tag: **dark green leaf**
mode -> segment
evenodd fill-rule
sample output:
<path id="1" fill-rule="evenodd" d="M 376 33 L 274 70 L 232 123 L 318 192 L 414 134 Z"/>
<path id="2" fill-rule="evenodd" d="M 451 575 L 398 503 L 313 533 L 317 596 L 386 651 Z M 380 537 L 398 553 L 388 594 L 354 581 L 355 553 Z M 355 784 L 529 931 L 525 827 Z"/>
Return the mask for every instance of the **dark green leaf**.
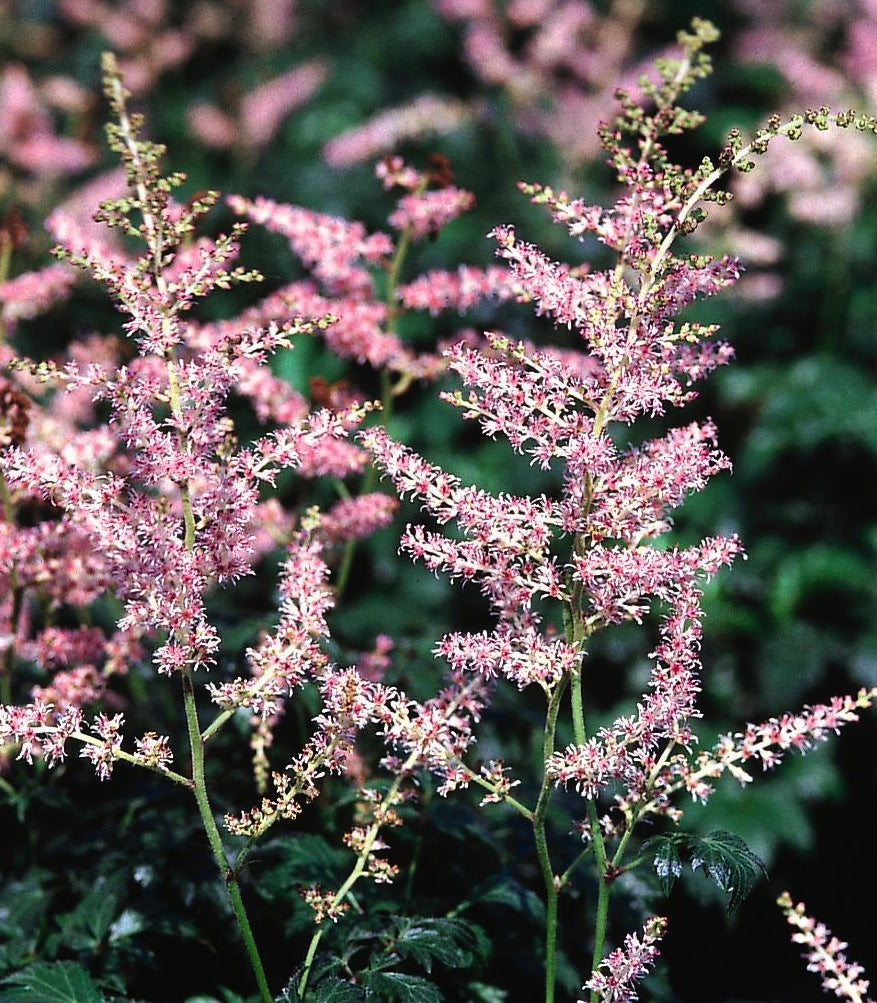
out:
<path id="1" fill-rule="evenodd" d="M 645 845 L 651 849 L 651 844 L 655 844 L 655 853 L 653 865 L 661 883 L 662 890 L 665 895 L 669 894 L 676 879 L 682 874 L 682 864 L 679 854 L 677 844 L 671 840 L 658 837 L 650 841 Z"/>
<path id="2" fill-rule="evenodd" d="M 322 981 L 317 988 L 314 998 L 315 1003 L 359 1003 L 366 998 L 362 988 L 342 979 L 331 977 Z"/>
<path id="3" fill-rule="evenodd" d="M 736 909 L 750 892 L 760 877 L 766 877 L 766 871 L 763 863 L 738 836 L 723 830 L 716 830 L 704 836 L 688 833 L 673 833 L 654 837 L 645 844 L 646 851 L 655 853 L 653 862 L 664 891 L 667 895 L 682 870 L 682 856 L 686 856 L 693 871 L 701 868 L 728 897 L 728 912 Z"/>
<path id="4" fill-rule="evenodd" d="M 435 985 L 421 977 L 395 972 L 374 972 L 366 975 L 364 981 L 369 991 L 374 993 L 377 999 L 384 1001 L 397 1001 L 397 1003 L 442 1003 L 444 997 Z"/>
<path id="5" fill-rule="evenodd" d="M 472 895 L 470 901 L 482 904 L 499 904 L 507 906 L 519 913 L 533 919 L 540 920 L 544 913 L 544 906 L 536 893 L 525 887 L 509 875 L 504 876 L 485 891 Z"/>
<path id="6" fill-rule="evenodd" d="M 398 931 L 394 946 L 397 952 L 404 957 L 411 957 L 421 965 L 428 973 L 432 971 L 432 963 L 436 961 L 451 968 L 461 968 L 471 966 L 479 957 L 479 943 L 471 925 L 463 920 L 444 918 L 411 918 L 397 917 Z"/>
<path id="7" fill-rule="evenodd" d="M 50 963 L 37 962 L 8 977 L 3 982 L 12 983 L 14 987 L 0 991 L 0 1003 L 103 1003 L 103 997 L 97 985 L 82 966 L 72 961 Z"/>

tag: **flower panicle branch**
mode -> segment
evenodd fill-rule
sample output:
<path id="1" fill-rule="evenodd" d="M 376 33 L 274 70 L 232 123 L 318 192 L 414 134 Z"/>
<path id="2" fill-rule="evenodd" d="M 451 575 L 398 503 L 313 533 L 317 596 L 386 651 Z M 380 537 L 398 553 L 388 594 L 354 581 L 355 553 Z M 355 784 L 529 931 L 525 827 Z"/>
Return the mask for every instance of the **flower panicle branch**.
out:
<path id="1" fill-rule="evenodd" d="M 67 758 L 67 743 L 71 740 L 81 743 L 80 757 L 89 760 L 101 782 L 110 779 L 116 762 L 122 761 L 149 769 L 187 787 L 191 787 L 191 781 L 170 769 L 173 755 L 168 737 L 149 732 L 135 740 L 135 752 L 122 750 L 124 716 L 120 713 L 110 716 L 103 713 L 96 714 L 87 731 L 82 710 L 77 706 L 56 707 L 46 701 L 36 701 L 26 705 L 0 706 L 0 745 L 18 749 L 17 758 L 32 764 L 36 758 L 44 760 L 49 770 Z"/>
<path id="2" fill-rule="evenodd" d="M 788 712 L 757 725 L 748 725 L 744 731 L 722 736 L 711 750 L 702 752 L 694 762 L 687 765 L 673 761 L 667 777 L 669 785 L 675 789 L 683 787 L 697 800 L 705 801 L 712 792 L 711 781 L 727 771 L 744 786 L 753 781 L 752 765 L 760 765 L 763 771 L 775 768 L 790 750 L 804 754 L 818 743 L 826 741 L 847 725 L 859 720 L 860 711 L 870 709 L 877 701 L 877 687 L 859 689 L 858 693 L 833 697 L 828 703 L 808 705 L 796 712 Z"/>
<path id="3" fill-rule="evenodd" d="M 623 946 L 615 949 L 607 956 L 585 984 L 584 988 L 590 990 L 592 1003 L 596 1000 L 606 1003 L 632 1003 L 639 998 L 635 989 L 635 983 L 647 975 L 659 953 L 657 946 L 667 927 L 667 921 L 662 917 L 653 917 L 645 924 L 641 936 L 633 933 L 625 935 Z"/>
<path id="4" fill-rule="evenodd" d="M 804 958 L 807 963 L 807 970 L 818 975 L 824 990 L 852 1003 L 875 1003 L 868 994 L 870 983 L 862 966 L 848 959 L 846 955 L 848 944 L 833 935 L 827 927 L 808 914 L 804 903 L 795 903 L 789 893 L 785 890 L 776 901 L 794 932 L 791 939 L 805 948 Z"/>

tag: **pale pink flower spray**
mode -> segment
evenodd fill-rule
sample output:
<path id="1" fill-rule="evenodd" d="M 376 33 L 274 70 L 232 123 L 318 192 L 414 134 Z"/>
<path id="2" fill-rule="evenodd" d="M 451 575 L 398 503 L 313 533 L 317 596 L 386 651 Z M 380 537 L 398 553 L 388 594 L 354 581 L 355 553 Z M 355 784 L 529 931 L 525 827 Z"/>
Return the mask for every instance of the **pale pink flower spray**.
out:
<path id="1" fill-rule="evenodd" d="M 806 123 L 875 130 L 874 119 L 818 112 L 769 123 L 748 146 L 734 133 L 715 165 L 707 158 L 693 172 L 671 163 L 662 137 L 694 128 L 703 119 L 677 105 L 679 97 L 710 70 L 703 46 L 717 36 L 709 22 L 695 21 L 691 32 L 680 32 L 681 57 L 659 63 L 660 83 L 643 85 L 649 108 L 621 92 L 622 114 L 599 135 L 625 191 L 610 211 L 533 184 L 521 188 L 578 238 L 591 235 L 613 252 L 617 264 L 605 270 L 574 269 L 552 259 L 504 225 L 491 232 L 519 290 L 518 298 L 579 336 L 587 356 L 541 349 L 489 332 L 481 348 L 458 342 L 445 354 L 467 390 L 444 396 L 489 437 L 505 436 L 514 451 L 563 474 L 560 497 L 518 497 L 469 487 L 374 427 L 358 435 L 400 494 L 419 501 L 439 529 L 410 524 L 401 537 L 401 549 L 433 570 L 480 586 L 497 619 L 493 631 L 448 634 L 435 650 L 450 665 L 457 688 L 470 679 L 507 680 L 520 689 L 536 685 L 545 695 L 544 775 L 535 803 L 529 806 L 509 793 L 515 784 L 503 763 L 477 769 L 451 753 L 420 761 L 442 778 L 441 793 L 473 784 L 486 791 L 485 801 L 504 801 L 531 823 L 546 897 L 545 1003 L 554 1000 L 558 897 L 579 865 L 590 857 L 599 887 L 590 980 L 590 1002 L 635 999 L 632 985 L 653 960 L 664 920 L 650 920 L 643 939 L 631 936 L 603 962 L 612 884 L 643 857 L 630 859 L 631 837 L 645 819 L 663 816 L 676 822 L 683 815 L 675 796 L 686 791 L 701 801 L 710 795 L 709 779 L 728 770 L 744 783 L 750 779 L 742 764 L 751 758 L 768 768 L 789 748 L 804 750 L 857 716 L 877 698 L 877 688 L 750 729 L 696 758 L 693 752 L 700 685 L 701 600 L 704 583 L 742 552 L 737 537 L 715 537 L 686 548 L 666 546 L 671 510 L 731 464 L 717 447 L 715 426 L 709 420 L 676 428 L 635 448 L 620 448 L 615 430 L 692 400 L 694 383 L 731 359 L 731 348 L 715 340 L 716 327 L 677 319 L 682 308 L 733 283 L 740 272 L 735 259 L 677 255 L 675 244 L 705 218 L 704 202 L 723 203 L 728 196 L 713 186 L 730 168 L 747 171 L 775 136 L 798 137 Z M 590 638 L 602 628 L 628 620 L 639 622 L 656 606 L 662 612 L 648 689 L 631 713 L 602 728 L 588 728 L 584 684 Z M 583 850 L 561 874 L 552 866 L 547 829 L 548 804 L 558 784 L 573 786 L 584 799 Z M 758 874 L 758 861 L 721 833 L 709 852 L 736 855 L 733 879 L 715 869 L 732 902 L 739 900 L 741 868 Z M 680 867 L 673 837 L 654 859 L 660 877 L 672 881 Z M 574 742 L 560 750 L 556 739 L 561 712 L 569 714 Z M 387 738 L 408 751 L 415 746 L 393 730 Z M 453 521 L 460 533 L 446 536 L 441 527 Z"/>
<path id="2" fill-rule="evenodd" d="M 132 195 L 102 208 L 104 220 L 146 243 L 144 256 L 132 260 L 108 247 L 67 240 L 67 256 L 108 284 L 141 351 L 128 367 L 73 359 L 62 368 L 27 366 L 30 374 L 106 400 L 129 463 L 119 473 L 106 467 L 114 445 L 95 458 L 35 447 L 23 438 L 21 407 L 11 388 L 4 479 L 14 493 L 43 496 L 64 509 L 101 559 L 101 571 L 126 605 L 121 627 L 133 638 L 152 642 L 157 671 L 181 679 L 192 766 L 189 776 L 174 771 L 169 740 L 150 731 L 125 750 L 122 713 L 99 713 L 87 725 L 81 705 L 59 693 L 36 695 L 26 707 L 0 707 L 0 738 L 27 760 L 61 761 L 72 739 L 103 780 L 119 760 L 144 767 L 191 790 L 231 899 L 263 1000 L 271 996 L 236 881 L 243 855 L 230 864 L 211 809 L 204 773 L 205 744 L 241 707 L 262 721 L 278 714 L 291 691 L 307 680 L 319 690 L 321 707 L 312 739 L 285 771 L 271 774 L 275 794 L 225 824 L 250 842 L 317 794 L 320 777 L 349 770 L 359 730 L 377 726 L 390 746 L 384 765 L 394 777 L 385 796 L 364 792 L 362 819 L 345 837 L 357 860 L 348 878 L 336 891 L 307 890 L 318 923 L 297 988 L 303 996 L 325 922 L 338 918 L 360 876 L 384 883 L 394 875 L 379 834 L 394 823 L 418 767 L 439 775 L 442 794 L 471 784 L 522 814 L 532 825 L 547 904 L 545 1000 L 554 1000 L 558 897 L 581 862 L 591 858 L 599 881 L 591 973 L 585 984 L 592 1001 L 628 999 L 654 959 L 664 923 L 655 917 L 603 959 L 612 884 L 631 865 L 630 840 L 644 818 L 680 817 L 677 794 L 708 798 L 711 780 L 726 770 L 748 783 L 747 762 L 774 765 L 788 748 L 805 749 L 851 720 L 877 697 L 874 690 L 749 728 L 695 757 L 703 584 L 741 552 L 737 539 L 717 537 L 685 549 L 664 546 L 672 509 L 728 466 L 710 421 L 689 424 L 630 449 L 619 447 L 615 430 L 692 399 L 692 384 L 731 357 L 710 326 L 678 321 L 681 308 L 734 282 L 736 261 L 674 255 L 675 242 L 703 219 L 702 203 L 724 198 L 712 188 L 725 170 L 745 169 L 776 135 L 797 136 L 805 119 L 771 123 L 747 147 L 734 135 L 718 161 L 689 172 L 671 163 L 660 139 L 698 124 L 698 116 L 679 108 L 677 98 L 709 68 L 701 47 L 715 36 L 701 21 L 680 37 L 682 56 L 661 66 L 662 82 L 646 89 L 653 111 L 623 97 L 623 115 L 600 136 L 626 192 L 608 211 L 531 184 L 523 189 L 576 236 L 593 235 L 616 255 L 615 266 L 593 273 L 558 263 L 502 225 L 492 231 L 509 276 L 467 269 L 403 286 L 396 281 L 400 249 L 465 208 L 466 195 L 451 187 L 428 193 L 422 176 L 394 158 L 380 168 L 385 179 L 406 191 L 391 222 L 401 231 L 398 243 L 334 219 L 264 201 L 234 200 L 235 209 L 282 231 L 315 277 L 260 306 L 244 323 L 200 325 L 183 316 L 209 290 L 257 277 L 232 266 L 241 229 L 212 241 L 192 240 L 193 225 L 215 200 L 212 194 L 184 209 L 169 198 L 180 179 L 160 177 L 158 148 L 141 139 L 112 59 L 106 64 L 108 96 L 118 119 L 109 136 L 126 164 Z M 309 414 L 290 393 L 280 401 L 287 426 L 243 449 L 232 440 L 223 405 L 231 386 L 247 386 L 269 414 L 271 393 L 255 374 L 259 363 L 296 333 L 323 327 L 338 352 L 387 372 L 387 399 L 440 366 L 409 351 L 391 329 L 395 306 L 436 310 L 489 294 L 516 297 L 581 336 L 587 352 L 543 350 L 492 332 L 478 348 L 463 339 L 447 350 L 446 361 L 469 390 L 448 397 L 489 436 L 504 435 L 515 451 L 563 474 L 559 497 L 496 495 L 468 486 L 372 426 L 359 439 L 401 493 L 418 499 L 440 526 L 455 520 L 462 539 L 418 525 L 406 529 L 401 547 L 431 568 L 480 584 L 497 619 L 493 631 L 448 634 L 436 647 L 451 669 L 446 689 L 419 704 L 370 677 L 374 657 L 360 671 L 332 666 L 322 646 L 333 599 L 322 545 L 386 520 L 389 503 L 338 506 L 327 519 L 312 511 L 290 533 L 278 624 L 247 653 L 250 675 L 208 687 L 219 713 L 202 728 L 195 699 L 195 674 L 214 665 L 219 639 L 205 603 L 208 590 L 252 571 L 258 490 L 286 466 L 343 476 L 362 467 L 362 453 L 346 439 L 369 409 L 354 402 Z M 631 713 L 600 729 L 588 728 L 582 674 L 589 641 L 598 630 L 626 620 L 641 621 L 657 603 L 662 615 L 648 690 Z M 491 688 L 500 679 L 540 689 L 545 697 L 544 774 L 532 806 L 511 794 L 518 781 L 496 760 L 476 768 L 465 762 Z M 558 783 L 574 786 L 584 798 L 583 850 L 563 874 L 554 872 L 547 837 L 547 808 Z M 391 302 L 376 302 L 368 267 L 391 255 Z M 281 317 L 320 315 L 340 306 L 335 326 Z M 568 713 L 574 742 L 558 748 L 560 713 Z M 92 636 L 76 637 L 84 660 L 95 646 Z M 46 634 L 38 641 L 50 661 L 54 638 Z M 830 121 L 822 111 L 807 116 L 820 129 Z M 661 857 L 671 875 L 677 862 Z"/>
<path id="3" fill-rule="evenodd" d="M 225 884 L 263 1001 L 273 1001 L 236 878 L 247 848 L 231 863 L 214 816 L 205 777 L 205 749 L 210 739 L 243 707 L 257 722 L 277 713 L 293 690 L 307 680 L 325 698 L 313 739 L 284 775 L 274 775 L 278 795 L 267 810 L 228 820 L 232 832 L 253 832 L 265 818 L 293 817 L 325 773 L 343 771 L 357 730 L 380 719 L 395 694 L 378 683 L 366 683 L 354 669 L 336 671 L 319 648 L 331 599 L 315 511 L 290 533 L 287 562 L 281 570 L 281 607 L 278 628 L 248 652 L 250 676 L 207 687 L 217 709 L 209 725 L 200 724 L 195 675 L 215 666 L 220 637 L 207 608 L 210 590 L 253 572 L 260 489 L 286 467 L 344 475 L 365 465 L 362 449 L 336 450 L 371 407 L 359 403 L 288 414 L 286 424 L 245 448 L 236 443 L 225 403 L 231 388 L 251 385 L 254 371 L 274 350 L 330 322 L 293 316 L 261 326 L 244 322 L 213 327 L 185 322 L 187 311 L 210 291 L 260 277 L 233 265 L 243 224 L 212 241 L 193 237 L 197 221 L 217 199 L 213 192 L 183 207 L 170 197 L 183 178 L 159 173 L 162 148 L 143 139 L 113 57 L 104 60 L 106 95 L 116 120 L 108 128 L 109 143 L 125 164 L 129 195 L 102 205 L 98 217 L 146 246 L 138 259 L 58 219 L 63 257 L 105 283 L 124 317 L 126 332 L 137 344 L 139 354 L 122 366 L 112 351 L 87 358 L 74 352 L 63 365 L 13 360 L 16 374 L 32 392 L 43 381 L 56 385 L 67 408 L 77 396 L 106 403 L 110 422 L 60 443 L 45 434 L 52 424 L 31 422 L 26 396 L 4 381 L 2 478 L 4 509 L 2 567 L 18 598 L 9 612 L 10 634 L 4 655 L 35 654 L 51 666 L 58 643 L 82 671 L 32 693 L 29 704 L 0 706 L 0 745 L 30 763 L 39 756 L 50 767 L 64 760 L 71 740 L 105 781 L 119 761 L 146 768 L 192 792 L 210 847 Z M 85 708 L 101 696 L 100 677 L 84 671 L 100 658 L 113 667 L 138 657 L 138 642 L 150 645 L 157 673 L 180 679 L 191 763 L 188 773 L 176 771 L 170 739 L 150 731 L 134 740 L 133 752 L 125 748 L 124 714 L 99 712 L 88 723 Z M 118 636 L 105 644 L 96 633 L 69 631 L 59 638 L 44 630 L 33 642 L 24 639 L 22 612 L 38 577 L 59 589 L 76 579 L 79 592 L 63 591 L 63 601 L 85 607 L 95 596 L 111 589 L 125 605 Z M 63 514 L 46 531 L 61 531 L 56 549 L 66 562 L 81 550 L 80 574 L 54 575 L 31 534 L 13 527 L 18 504 L 33 497 Z M 357 527 L 344 526 L 333 533 L 369 532 L 393 507 L 384 503 L 371 518 L 363 510 Z"/>

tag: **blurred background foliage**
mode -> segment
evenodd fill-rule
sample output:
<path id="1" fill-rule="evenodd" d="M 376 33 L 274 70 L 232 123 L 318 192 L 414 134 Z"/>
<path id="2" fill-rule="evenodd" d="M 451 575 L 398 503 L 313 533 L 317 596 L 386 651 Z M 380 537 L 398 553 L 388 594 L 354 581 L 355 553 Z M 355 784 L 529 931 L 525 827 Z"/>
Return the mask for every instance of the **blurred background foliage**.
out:
<path id="1" fill-rule="evenodd" d="M 492 261 L 488 229 L 506 221 L 559 260 L 580 261 L 588 254 L 516 192 L 517 180 L 540 181 L 605 203 L 613 198 L 613 178 L 592 138 L 598 117 L 612 115 L 612 88 L 663 52 L 694 14 L 712 18 L 723 31 L 712 76 L 689 96 L 709 122 L 673 152 L 693 164 L 718 149 L 731 125 L 751 131 L 772 112 L 825 103 L 877 112 L 877 8 L 866 0 L 532 2 L 492 3 L 521 76 L 504 77 L 472 59 L 475 11 L 491 4 L 393 0 L 5 1 L 0 4 L 0 205 L 5 225 L 8 275 L 46 263 L 50 242 L 40 222 L 57 204 L 88 198 L 88 181 L 115 167 L 101 139 L 100 52 L 116 49 L 152 136 L 169 146 L 168 165 L 190 175 L 184 194 L 208 188 L 295 203 L 385 229 L 393 203 L 373 176 L 374 159 L 399 151 L 418 166 L 434 150 L 450 158 L 458 184 L 475 192 L 477 208 L 408 256 L 407 279 L 429 268 Z M 684 543 L 714 532 L 740 532 L 749 556 L 710 587 L 706 603 L 703 743 L 722 732 L 877 682 L 877 296 L 877 147 L 837 133 L 802 149 L 778 148 L 750 175 L 730 183 L 738 198 L 697 233 L 700 248 L 739 255 L 747 271 L 737 290 L 697 306 L 697 318 L 719 323 L 738 356 L 674 422 L 711 414 L 735 468 L 682 508 L 674 531 Z M 53 772 L 11 770 L 0 828 L 0 974 L 36 960 L 80 960 L 102 984 L 138 998 L 177 1003 L 211 986 L 227 1001 L 249 990 L 216 880 L 181 795 L 122 768 L 103 786 L 78 762 Z M 697 876 L 663 905 L 640 878 L 630 877 L 631 916 L 647 901 L 671 917 L 666 972 L 642 997 L 698 1002 L 816 999 L 819 986 L 805 973 L 772 900 L 786 886 L 850 944 L 850 954 L 877 972 L 873 927 L 877 724 L 870 718 L 804 760 L 794 759 L 744 792 L 727 781 L 707 807 L 686 813 L 688 826 L 737 832 L 766 860 L 771 878 L 730 918 Z M 439 800 L 427 786 L 407 828 L 395 839 L 406 906 L 425 915 L 445 915 L 467 889 L 471 938 L 467 965 L 437 964 L 435 977 L 449 1000 L 525 1000 L 538 996 L 539 887 L 526 832 L 501 807 L 477 811 L 465 796 Z M 351 660 L 383 630 L 397 640 L 392 679 L 422 696 L 434 691 L 441 674 L 430 649 L 445 630 L 486 626 L 486 608 L 476 590 L 455 588 L 394 556 L 398 527 L 414 513 L 403 509 L 395 526 L 358 548 L 349 587 L 333 616 L 334 658 Z M 275 836 L 253 863 L 263 898 L 255 917 L 275 979 L 284 978 L 310 919 L 286 892 L 309 869 L 327 885 L 345 859 L 335 847 L 352 807 L 339 785 L 336 800 L 321 798 L 293 833 Z M 482 441 L 427 385 L 400 400 L 390 430 L 434 461 L 491 490 L 542 491 L 554 482 L 501 445 Z M 326 145 L 388 108 L 402 108 L 426 93 L 460 104 L 457 125 L 436 134 L 427 127 L 360 162 L 328 162 Z M 650 647 L 645 631 L 620 629 L 597 639 L 587 671 L 594 703 L 607 720 L 641 691 Z M 31 355 L 48 356 L 85 331 L 118 331 L 118 316 L 100 292 L 83 281 L 70 301 L 19 327 L 16 344 Z M 540 708 L 530 695 L 501 692 L 485 721 L 480 755 L 538 766 Z M 572 344 L 521 307 L 486 305 L 461 318 L 406 316 L 405 337 L 430 344 L 465 325 Z M 273 568 L 217 604 L 230 661 L 271 618 Z M 314 342 L 276 359 L 276 371 L 306 393 L 310 378 L 349 379 L 374 393 L 375 374 L 342 363 Z M 254 228 L 244 242 L 244 264 L 262 268 L 269 289 L 289 281 L 299 269 L 283 242 Z M 389 924 L 392 896 L 370 890 L 359 929 L 338 949 L 353 972 Z M 69 171 L 22 158 L 23 141 L 39 130 L 75 143 L 83 162 Z M 544 58 L 533 78 L 532 39 L 555 23 L 560 50 L 574 35 L 592 59 L 586 70 Z M 575 993 L 585 955 L 576 939 L 588 881 L 567 896 L 566 986 Z M 228 755 L 223 762 L 216 810 L 239 806 L 249 797 L 248 764 Z M 305 67 L 297 98 L 275 115 L 252 97 L 259 87 Z M 173 717 L 173 693 L 146 680 L 136 718 Z M 294 749 L 313 709 L 299 705 L 278 738 Z M 232 316 L 253 293 L 247 289 L 214 297 L 205 309 Z M 563 836 L 575 801 L 559 797 L 556 832 Z"/>

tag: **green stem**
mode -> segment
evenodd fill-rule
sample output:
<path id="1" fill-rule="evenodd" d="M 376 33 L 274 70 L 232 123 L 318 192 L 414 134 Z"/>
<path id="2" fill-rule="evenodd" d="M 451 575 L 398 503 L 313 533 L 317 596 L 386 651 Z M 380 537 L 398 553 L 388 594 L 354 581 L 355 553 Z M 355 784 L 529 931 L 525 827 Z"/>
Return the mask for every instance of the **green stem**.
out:
<path id="1" fill-rule="evenodd" d="M 373 809 L 373 821 L 368 828 L 360 846 L 356 862 L 347 878 L 332 898 L 328 908 L 330 916 L 346 898 L 352 898 L 351 891 L 356 882 L 365 873 L 371 852 L 391 809 L 398 804 L 400 791 L 405 778 L 409 777 L 416 768 L 420 760 L 421 752 L 418 747 L 409 753 L 383 798 L 380 805 Z M 303 1000 L 317 949 L 325 930 L 325 921 L 315 931 L 308 948 L 302 972 L 297 989 L 299 997 Z M 445 710 L 446 714 L 451 717 L 467 694 L 465 687 L 463 691 Z"/>
<path id="2" fill-rule="evenodd" d="M 273 999 L 242 898 L 236 872 L 228 863 L 220 833 L 211 808 L 207 791 L 204 762 L 204 742 L 200 732 L 191 670 L 184 670 L 182 675 L 184 703 L 191 752 L 193 791 L 206 835 L 216 863 L 225 881 L 226 889 L 259 989 L 263 1003 L 273 1003 Z"/>
<path id="3" fill-rule="evenodd" d="M 342 885 L 334 895 L 329 908 L 333 911 L 350 895 L 352 888 L 365 872 L 369 856 L 384 824 L 380 819 L 384 818 L 387 810 L 396 800 L 404 777 L 417 761 L 417 753 L 412 753 L 400 771 L 400 775 L 395 778 L 383 800 L 380 808 L 375 813 L 378 820 L 373 822 L 367 830 L 354 866 Z M 321 923 L 311 939 L 306 955 L 302 972 L 297 989 L 300 999 L 304 997 L 316 952 L 325 930 L 325 923 Z"/>
<path id="4" fill-rule="evenodd" d="M 599 821 L 596 800 L 588 800 L 588 811 L 592 840 L 595 856 L 595 868 L 599 881 L 597 906 L 594 927 L 594 935 L 591 971 L 596 971 L 602 961 L 608 920 L 611 889 L 613 882 L 607 863 L 606 849 L 599 826 Z M 598 994 L 591 990 L 590 1003 L 598 1003 Z"/>
<path id="5" fill-rule="evenodd" d="M 521 802 L 511 795 L 502 791 L 501 796 L 502 803 L 506 804 L 515 810 L 532 824 L 534 817 L 534 812 L 528 808 Z M 494 784 L 484 777 L 467 768 L 469 782 L 479 786 L 492 794 L 499 794 L 499 788 Z"/>
<path id="6" fill-rule="evenodd" d="M 553 787 L 551 779 L 546 772 L 543 778 L 536 806 L 533 812 L 532 821 L 537 856 L 546 894 L 545 957 L 545 1003 L 553 1003 L 555 994 L 558 921 L 558 884 L 552 868 L 547 838 L 546 816 Z M 568 679 L 564 678 L 555 687 L 549 700 L 543 740 L 543 761 L 547 761 L 555 750 L 555 737 L 559 711 Z"/>

